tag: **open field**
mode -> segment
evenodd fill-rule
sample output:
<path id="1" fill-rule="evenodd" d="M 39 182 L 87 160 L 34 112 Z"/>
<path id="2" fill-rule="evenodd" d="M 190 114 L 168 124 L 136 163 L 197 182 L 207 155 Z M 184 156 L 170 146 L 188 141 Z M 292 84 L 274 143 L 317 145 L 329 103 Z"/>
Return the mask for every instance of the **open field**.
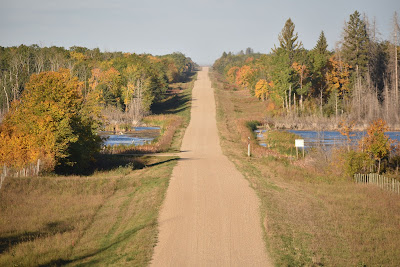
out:
<path id="1" fill-rule="evenodd" d="M 52 176 L 28 178 L 6 178 L 0 193 L 0 266 L 26 266 L 91 265 L 96 264 L 107 265 L 124 265 L 143 266 L 149 264 L 157 238 L 157 219 L 160 206 L 163 201 L 172 171 L 179 158 L 173 156 L 157 157 L 144 156 L 136 157 L 124 155 L 100 155 L 95 172 L 87 176 Z M 159 109 L 159 114 L 164 109 L 166 114 L 175 114 L 183 121 L 176 130 L 168 144 L 172 147 L 165 150 L 175 151 L 180 145 L 181 139 L 190 118 L 190 99 L 193 82 L 179 84 L 181 89 L 170 96 L 186 101 L 166 103 Z"/>
<path id="2" fill-rule="evenodd" d="M 252 120 L 263 121 L 266 106 L 243 90 L 235 90 L 213 76 L 217 107 L 217 119 L 223 152 L 231 159 L 256 191 L 262 203 L 261 212 L 266 245 L 272 259 L 277 266 L 397 266 L 400 261 L 400 240 L 396 237 L 400 236 L 400 197 L 381 190 L 373 186 L 357 185 L 345 177 L 341 177 L 324 171 L 325 162 L 321 161 L 312 165 L 306 160 L 295 160 L 290 150 L 268 150 L 256 145 L 256 141 L 252 139 L 253 153 L 252 158 L 247 158 L 247 137 L 252 135 L 245 123 Z M 281 140 L 287 141 L 280 132 Z"/>

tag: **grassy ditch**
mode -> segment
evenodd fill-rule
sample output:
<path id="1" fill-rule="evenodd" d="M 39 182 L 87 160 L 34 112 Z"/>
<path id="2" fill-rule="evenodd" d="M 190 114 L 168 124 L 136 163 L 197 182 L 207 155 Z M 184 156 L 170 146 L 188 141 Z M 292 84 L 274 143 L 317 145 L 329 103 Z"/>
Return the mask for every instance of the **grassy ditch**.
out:
<path id="1" fill-rule="evenodd" d="M 95 170 L 89 176 L 55 176 L 19 178 L 7 177 L 0 192 L 0 266 L 49 266 L 70 265 L 74 266 L 91 265 L 116 265 L 145 266 L 150 262 L 157 239 L 157 220 L 159 211 L 165 195 L 173 168 L 179 159 L 175 157 L 165 157 L 145 156 L 135 157 L 122 154 L 103 154 L 98 158 Z M 181 89 L 170 96 L 170 101 L 159 108 L 159 113 L 147 118 L 150 122 L 161 121 L 172 116 L 179 117 L 181 123 L 170 132 L 168 126 L 158 142 L 163 142 L 165 134 L 170 136 L 163 147 L 163 151 L 175 151 L 179 150 L 181 140 L 190 119 L 190 99 L 194 81 L 178 85 Z M 172 99 L 185 99 L 176 104 Z M 166 114 L 160 114 L 164 110 Z"/>
<path id="2" fill-rule="evenodd" d="M 244 90 L 231 90 L 217 74 L 211 74 L 217 105 L 217 119 L 222 149 L 248 180 L 260 198 L 262 222 L 267 249 L 276 266 L 396 266 L 400 260 L 399 248 L 400 240 L 394 237 L 400 236 L 400 197 L 372 186 L 358 185 L 348 179 L 326 171 L 326 167 L 308 163 L 311 157 L 297 161 L 292 153 L 296 150 L 283 149 L 294 137 L 282 132 L 270 131 L 268 137 L 269 149 L 257 145 L 256 140 L 252 139 L 252 158 L 247 157 L 247 140 L 252 134 L 246 122 L 251 121 L 263 121 L 267 107 Z M 331 162 L 322 162 L 326 165 L 335 164 Z"/>

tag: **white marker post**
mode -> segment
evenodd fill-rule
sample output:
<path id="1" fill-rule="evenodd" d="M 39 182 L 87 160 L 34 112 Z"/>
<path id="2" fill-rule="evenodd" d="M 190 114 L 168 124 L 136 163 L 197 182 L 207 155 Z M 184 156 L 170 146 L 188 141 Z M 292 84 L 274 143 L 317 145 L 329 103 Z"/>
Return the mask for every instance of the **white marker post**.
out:
<path id="1" fill-rule="evenodd" d="M 300 146 L 303 150 L 303 159 L 304 157 L 304 139 L 295 139 L 296 155 L 298 159 L 298 149 Z"/>
<path id="2" fill-rule="evenodd" d="M 248 157 L 252 156 L 251 155 L 250 144 L 250 137 L 248 137 Z"/>

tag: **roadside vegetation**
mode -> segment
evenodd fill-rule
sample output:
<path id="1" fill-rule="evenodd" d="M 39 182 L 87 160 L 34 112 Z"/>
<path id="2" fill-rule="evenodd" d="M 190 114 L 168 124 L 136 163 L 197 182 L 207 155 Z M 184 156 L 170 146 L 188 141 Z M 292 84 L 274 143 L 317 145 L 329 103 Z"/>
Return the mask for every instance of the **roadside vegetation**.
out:
<path id="1" fill-rule="evenodd" d="M 258 146 L 252 130 L 264 121 L 269 114 L 269 101 L 260 101 L 247 90 L 241 89 L 231 83 L 216 70 L 211 74 L 217 105 L 217 122 L 223 151 L 243 174 L 257 193 L 260 199 L 262 223 L 267 249 L 276 266 L 396 266 L 400 260 L 398 250 L 400 243 L 396 236 L 400 235 L 399 223 L 400 219 L 400 196 L 381 190 L 379 187 L 357 184 L 345 173 L 342 162 L 324 159 L 326 154 L 310 153 L 303 159 L 296 159 L 294 144 L 295 136 L 273 127 L 268 130 L 267 136 L 269 148 Z M 248 137 L 250 137 L 252 157 L 247 157 L 247 148 Z"/>
<path id="2" fill-rule="evenodd" d="M 193 69 L 182 80 L 172 81 L 156 102 L 151 105 L 152 115 L 144 116 L 139 123 L 146 125 L 160 126 L 162 130 L 159 138 L 151 144 L 137 148 L 132 147 L 116 150 L 111 153 L 95 153 L 90 166 L 78 170 L 78 175 L 62 174 L 55 172 L 50 168 L 36 177 L 6 177 L 0 190 L 0 266 L 50 266 L 69 265 L 73 266 L 90 265 L 121 265 L 144 266 L 150 262 L 157 239 L 157 221 L 159 209 L 163 201 L 172 171 L 178 159 L 174 156 L 145 156 L 149 152 L 179 152 L 180 143 L 190 119 L 191 93 L 196 76 Z M 61 70 L 57 72 L 46 72 L 42 75 L 63 75 L 77 84 L 77 78 L 69 76 L 69 71 Z M 100 114 L 111 106 L 95 102 Z M 113 122 L 119 126 L 127 121 L 120 120 Z M 78 93 L 78 101 L 87 99 Z M 123 115 L 127 111 L 122 108 L 119 112 Z M 132 156 L 131 153 L 139 153 L 143 156 Z M 2 123 L 8 123 L 8 117 Z M 45 134 L 37 136 L 49 137 Z M 26 86 L 25 93 L 30 88 Z"/>
<path id="3" fill-rule="evenodd" d="M 400 129 L 399 119 L 400 109 L 398 60 L 399 56 L 399 42 L 400 30 L 397 13 L 393 15 L 391 30 L 392 34 L 388 40 L 381 40 L 379 36 L 376 21 L 355 11 L 345 23 L 341 40 L 329 40 L 338 43 L 333 50 L 329 50 L 325 35 L 322 31 L 314 47 L 310 50 L 304 48 L 301 41 L 301 33 L 296 33 L 295 24 L 289 17 L 277 38 L 279 42 L 269 54 L 256 53 L 250 48 L 235 54 L 224 52 L 220 58 L 216 60 L 213 66 L 214 71 L 222 75 L 232 84 L 233 88 L 241 88 L 247 90 L 253 97 L 265 102 L 269 120 L 284 128 L 311 129 L 337 129 L 341 121 L 354 121 L 356 129 L 365 130 L 368 124 L 377 119 L 384 119 L 391 129 Z"/>
<path id="4" fill-rule="evenodd" d="M 95 135 L 99 130 L 112 129 L 119 132 L 123 129 L 129 129 L 133 126 L 141 124 L 143 118 L 153 112 L 153 107 L 169 97 L 170 84 L 186 82 L 191 78 L 196 65 L 191 59 L 180 53 L 175 53 L 163 56 L 141 55 L 118 52 L 111 53 L 74 46 L 68 50 L 60 47 L 41 48 L 36 45 L 28 46 L 22 45 L 18 47 L 0 48 L 0 83 L 3 89 L 0 95 L 0 120 L 3 118 L 0 128 L 0 166 L 5 167 L 9 170 L 27 175 L 26 169 L 32 169 L 33 165 L 44 172 L 69 173 L 83 173 L 94 160 L 94 156 L 100 149 L 101 140 Z"/>

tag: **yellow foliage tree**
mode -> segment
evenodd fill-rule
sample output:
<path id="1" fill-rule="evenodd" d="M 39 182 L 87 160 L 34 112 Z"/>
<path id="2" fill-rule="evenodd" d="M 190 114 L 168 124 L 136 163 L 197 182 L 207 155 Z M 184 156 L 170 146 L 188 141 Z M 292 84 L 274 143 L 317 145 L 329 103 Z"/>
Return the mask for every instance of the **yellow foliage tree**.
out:
<path id="1" fill-rule="evenodd" d="M 228 70 L 227 75 L 228 81 L 232 83 L 235 83 L 236 79 L 237 72 L 238 72 L 240 68 L 236 66 L 232 67 Z"/>
<path id="2" fill-rule="evenodd" d="M 268 82 L 264 79 L 260 79 L 257 83 L 255 87 L 255 96 L 263 101 L 265 101 L 267 98 L 269 93 L 268 88 Z"/>
<path id="3" fill-rule="evenodd" d="M 383 119 L 378 119 L 373 122 L 368 126 L 367 130 L 367 134 L 360 142 L 360 148 L 364 151 L 368 153 L 374 160 L 378 162 L 377 172 L 380 173 L 381 167 L 381 160 L 389 155 L 390 151 L 391 145 L 393 141 L 387 136 L 385 134 L 389 129 L 386 123 Z"/>
<path id="4" fill-rule="evenodd" d="M 337 91 L 339 95 L 343 95 L 349 92 L 349 82 L 350 84 L 349 76 L 350 78 L 349 70 L 351 66 L 344 62 L 337 59 L 335 55 L 329 58 L 329 70 L 327 73 L 327 77 L 328 87 L 332 90 L 337 90 Z"/>
<path id="5" fill-rule="evenodd" d="M 36 75 L 32 75 L 19 102 L 15 102 L 0 128 L 0 164 L 5 164 L 10 167 L 21 168 L 40 159 L 47 170 L 53 170 L 57 167 L 64 167 L 76 165 L 82 166 L 91 161 L 94 154 L 99 150 L 101 139 L 94 134 L 94 122 L 93 118 L 84 114 L 91 114 L 90 110 L 83 108 L 85 106 L 81 92 L 82 84 L 77 78 L 71 76 L 69 70 L 62 69 L 57 72 L 43 72 Z"/>
<path id="6" fill-rule="evenodd" d="M 236 77 L 236 84 L 245 88 L 248 88 L 250 85 L 252 81 L 255 70 L 250 67 L 251 66 L 245 65 L 238 70 Z"/>

